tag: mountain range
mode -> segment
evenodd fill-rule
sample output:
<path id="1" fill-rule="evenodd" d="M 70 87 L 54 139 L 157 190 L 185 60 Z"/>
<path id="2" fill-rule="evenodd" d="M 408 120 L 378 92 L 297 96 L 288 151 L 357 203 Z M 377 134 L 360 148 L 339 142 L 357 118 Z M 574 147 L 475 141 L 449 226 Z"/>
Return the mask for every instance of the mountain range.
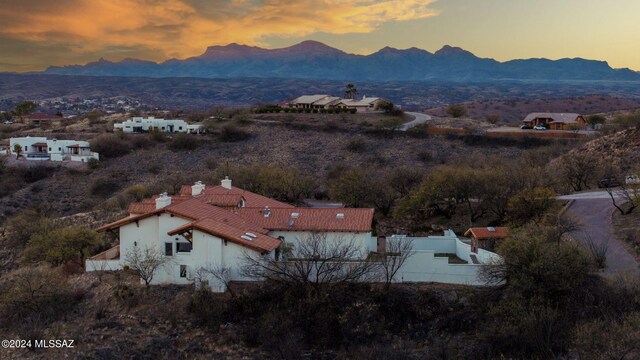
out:
<path id="1" fill-rule="evenodd" d="M 173 59 L 158 63 L 154 62 L 128 58 L 118 62 L 114 62 L 103 59 L 83 65 L 53 66 L 45 70 L 45 74 L 104 76 L 227 78 L 291 78 L 360 81 L 364 80 L 387 81 L 471 81 L 516 80 L 533 80 L 554 81 L 573 80 L 640 81 L 640 73 L 629 69 L 612 69 L 607 62 L 577 58 L 553 60 L 539 58 L 501 62 L 488 58 L 481 58 L 466 50 L 448 45 L 433 53 L 418 48 L 398 49 L 387 47 L 369 55 L 350 54 L 316 41 L 305 41 L 287 48 L 271 49 L 235 44 L 208 47 L 202 55 L 181 60 Z"/>

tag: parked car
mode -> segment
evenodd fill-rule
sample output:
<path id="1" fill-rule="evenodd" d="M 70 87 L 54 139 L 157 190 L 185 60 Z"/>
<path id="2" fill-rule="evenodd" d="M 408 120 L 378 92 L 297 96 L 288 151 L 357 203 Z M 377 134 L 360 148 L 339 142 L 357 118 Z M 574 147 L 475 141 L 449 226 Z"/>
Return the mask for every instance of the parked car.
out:
<path id="1" fill-rule="evenodd" d="M 523 125 L 519 128 L 524 129 L 533 129 L 533 127 L 529 125 Z"/>
<path id="2" fill-rule="evenodd" d="M 548 129 L 544 126 L 540 125 L 537 125 L 532 128 L 535 130 L 546 130 Z"/>
<path id="3" fill-rule="evenodd" d="M 622 186 L 622 184 L 623 184 L 621 180 L 615 177 L 606 177 L 601 179 L 598 183 L 598 187 L 601 188 L 610 188 Z"/>
<path id="4" fill-rule="evenodd" d="M 13 121 L 7 120 L 2 123 L 5 125 L 9 125 L 14 123 Z"/>
<path id="5" fill-rule="evenodd" d="M 625 184 L 630 185 L 640 184 L 640 177 L 637 175 L 627 175 L 625 178 Z"/>

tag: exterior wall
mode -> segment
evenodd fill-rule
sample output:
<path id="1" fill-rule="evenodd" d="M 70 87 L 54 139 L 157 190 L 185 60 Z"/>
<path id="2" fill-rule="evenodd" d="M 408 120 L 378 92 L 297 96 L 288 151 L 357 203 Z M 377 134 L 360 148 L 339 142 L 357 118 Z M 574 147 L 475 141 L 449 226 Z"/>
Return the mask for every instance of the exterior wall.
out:
<path id="1" fill-rule="evenodd" d="M 203 132 L 204 129 L 202 125 L 193 124 L 189 125 L 186 121 L 178 119 L 157 119 L 153 117 L 146 118 L 138 117 L 134 117 L 133 119 L 120 123 L 114 124 L 114 129 L 119 129 L 126 133 L 143 132 L 147 132 L 153 129 L 158 129 L 163 132 L 174 133 L 182 132 L 183 133 L 198 133 Z"/>
<path id="2" fill-rule="evenodd" d="M 341 242 L 353 240 L 356 246 L 361 249 L 360 252 L 363 259 L 371 252 L 375 252 L 377 249 L 377 239 L 371 236 L 371 232 L 365 233 L 333 232 L 328 232 L 326 235 L 328 241 L 341 241 Z M 302 241 L 309 238 L 313 232 L 307 231 L 279 231 L 273 231 L 269 232 L 269 236 L 276 238 L 283 237 L 285 242 L 294 246 L 294 247 Z"/>
<path id="3" fill-rule="evenodd" d="M 10 138 L 10 144 L 9 153 L 15 156 L 14 147 L 17 143 L 22 147 L 22 151 L 21 155 L 30 160 L 73 161 L 78 161 L 85 162 L 92 158 L 99 160 L 99 154 L 83 148 L 78 155 L 71 155 L 70 150 L 67 146 L 76 145 L 80 145 L 89 148 L 89 143 L 85 141 L 71 140 L 58 140 L 54 139 L 50 140 L 44 137 L 24 137 L 22 138 Z M 36 143 L 46 143 L 46 153 L 35 153 L 32 145 Z"/>

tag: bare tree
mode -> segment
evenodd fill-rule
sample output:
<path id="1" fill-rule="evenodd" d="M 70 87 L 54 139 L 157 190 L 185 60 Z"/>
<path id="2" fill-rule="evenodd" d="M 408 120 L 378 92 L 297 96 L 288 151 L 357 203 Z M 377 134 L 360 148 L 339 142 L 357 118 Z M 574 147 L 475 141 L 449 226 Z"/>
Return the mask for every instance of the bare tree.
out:
<path id="1" fill-rule="evenodd" d="M 243 274 L 251 278 L 296 284 L 311 288 L 317 294 L 325 287 L 345 283 L 377 280 L 379 263 L 369 259 L 365 251 L 352 239 L 348 240 L 341 237 L 329 238 L 326 233 L 313 232 L 301 239 L 293 246 L 285 243 L 283 247 L 284 251 L 280 260 L 276 259 L 269 255 L 257 255 L 245 251 L 244 258 Z"/>
<path id="2" fill-rule="evenodd" d="M 598 160 L 583 153 L 577 153 L 575 154 L 568 154 L 562 158 L 559 165 L 561 174 L 574 191 L 581 191 L 587 189 L 591 189 L 589 185 L 601 164 Z"/>
<path id="3" fill-rule="evenodd" d="M 621 215 L 627 215 L 633 212 L 640 204 L 640 184 L 634 183 L 627 184 L 624 180 L 619 190 L 615 190 L 615 188 L 608 186 L 605 187 L 605 189 L 609 195 L 612 201 L 613 206 L 619 211 Z M 618 197 L 622 200 L 622 204 L 618 204 L 616 200 Z"/>
<path id="4" fill-rule="evenodd" d="M 213 278 L 221 283 L 230 294 L 235 298 L 235 294 L 229 285 L 231 281 L 231 268 L 223 266 L 219 264 L 207 264 L 207 265 L 199 267 L 193 274 L 191 277 L 196 282 L 196 286 L 204 286 L 208 285 L 208 279 Z"/>
<path id="5" fill-rule="evenodd" d="M 604 269 L 606 266 L 606 256 L 608 249 L 609 240 L 608 238 L 603 241 L 597 241 L 589 234 L 584 231 L 583 235 L 588 250 L 596 266 L 600 269 Z"/>
<path id="6" fill-rule="evenodd" d="M 125 256 L 125 264 L 129 266 L 132 269 L 138 272 L 141 278 L 147 286 L 152 282 L 153 278 L 158 270 L 170 261 L 168 257 L 166 257 L 159 247 L 146 246 L 142 248 L 135 246 L 127 252 Z"/>
<path id="7" fill-rule="evenodd" d="M 413 250 L 414 245 L 413 240 L 404 236 L 393 236 L 387 239 L 386 250 L 385 254 L 383 254 L 381 258 L 382 264 L 382 269 L 385 279 L 385 285 L 386 289 L 389 289 L 397 273 L 403 266 L 408 259 L 415 254 Z"/>

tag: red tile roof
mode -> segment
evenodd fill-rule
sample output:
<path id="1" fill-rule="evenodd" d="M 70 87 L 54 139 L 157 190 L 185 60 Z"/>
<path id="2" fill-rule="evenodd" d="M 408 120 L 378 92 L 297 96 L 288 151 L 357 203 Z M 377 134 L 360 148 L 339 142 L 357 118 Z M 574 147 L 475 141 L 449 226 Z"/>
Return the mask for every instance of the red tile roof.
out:
<path id="1" fill-rule="evenodd" d="M 242 195 L 238 194 L 202 194 L 202 201 L 208 204 L 223 207 L 239 207 L 240 203 L 244 200 L 246 204 L 246 200 Z"/>
<path id="2" fill-rule="evenodd" d="M 507 227 L 496 227 L 492 228 L 486 227 L 474 227 L 476 228 L 471 228 L 467 230 L 464 234 L 464 236 L 471 236 L 476 239 L 496 239 L 505 238 L 510 235 L 509 231 Z M 490 230 L 493 229 L 493 231 Z"/>
<path id="3" fill-rule="evenodd" d="M 156 205 L 155 201 L 160 195 L 154 195 L 150 198 L 143 199 L 139 202 L 133 203 L 130 204 L 128 211 L 131 214 L 142 214 L 156 210 Z M 173 195 L 171 194 L 172 204 L 176 204 L 193 198 L 191 196 Z"/>
<path id="4" fill-rule="evenodd" d="M 293 208 L 292 205 L 269 198 L 246 190 L 235 187 L 228 189 L 220 185 L 216 186 L 206 186 L 203 192 L 206 195 L 241 195 L 245 200 L 245 207 L 263 208 L 267 206 L 274 208 Z M 181 195 L 192 195 L 192 188 L 188 185 L 182 185 L 180 192 Z"/>
<path id="5" fill-rule="evenodd" d="M 371 231 L 374 213 L 374 209 L 366 208 L 269 208 L 270 214 L 267 218 L 264 215 L 264 209 L 250 208 L 239 208 L 234 211 L 250 222 L 268 230 L 309 231 L 363 232 L 367 232 Z M 344 214 L 343 218 L 338 216 L 338 214 Z"/>
<path id="6" fill-rule="evenodd" d="M 245 229 L 226 224 L 211 218 L 207 218 L 182 226 L 167 233 L 170 235 L 175 235 L 191 229 L 196 229 L 211 234 L 244 246 L 258 250 L 272 251 L 281 245 L 281 241 L 270 236 L 255 232 L 247 231 Z M 253 240 L 246 240 L 250 238 Z"/>

